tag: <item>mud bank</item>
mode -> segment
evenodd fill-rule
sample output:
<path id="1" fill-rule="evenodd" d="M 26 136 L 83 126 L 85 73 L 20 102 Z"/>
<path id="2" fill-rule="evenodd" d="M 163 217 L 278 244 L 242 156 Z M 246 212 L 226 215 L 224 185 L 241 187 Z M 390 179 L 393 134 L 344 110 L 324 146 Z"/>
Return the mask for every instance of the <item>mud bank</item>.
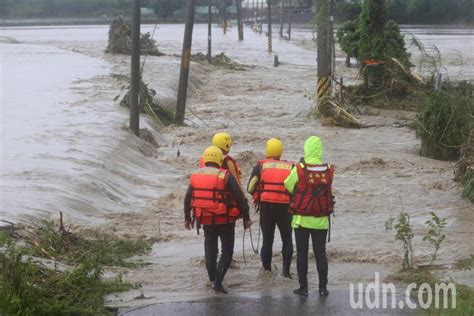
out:
<path id="1" fill-rule="evenodd" d="M 107 64 L 107 70 L 70 86 L 78 99 L 62 111 L 79 110 L 71 116 L 85 118 L 76 124 L 66 121 L 53 128 L 46 126 L 34 130 L 35 141 L 46 145 L 45 167 L 35 165 L 40 153 L 33 152 L 29 158 L 34 164 L 16 171 L 2 169 L 2 195 L 2 217 L 23 219 L 25 215 L 48 216 L 60 208 L 70 215 L 72 220 L 82 220 L 85 226 L 97 225 L 102 230 L 111 230 L 120 235 L 158 237 L 161 241 L 155 245 L 151 254 L 143 258 L 150 265 L 124 272 L 124 280 L 139 285 L 139 290 L 108 297 L 109 305 L 123 307 L 140 306 L 154 303 L 188 301 L 215 297 L 205 280 L 203 254 L 203 236 L 183 229 L 182 202 L 188 179 L 196 165 L 198 158 L 216 131 L 227 130 L 234 139 L 232 153 L 242 167 L 244 183 L 248 178 L 253 164 L 263 156 L 265 140 L 278 136 L 285 145 L 284 159 L 296 161 L 301 157 L 304 140 L 310 135 L 319 135 L 324 141 L 325 159 L 336 166 L 335 191 L 337 202 L 331 243 L 327 246 L 331 262 L 329 288 L 347 290 L 349 282 L 373 282 L 374 272 L 380 272 L 382 280 L 401 266 L 401 246 L 393 241 L 393 232 L 385 232 L 385 221 L 403 210 L 411 214 L 416 235 L 414 248 L 417 263 L 429 257 L 432 248 L 420 240 L 429 211 L 448 218 L 447 237 L 440 252 L 438 263 L 447 265 L 474 252 L 472 240 L 474 223 L 472 204 L 461 199 L 459 186 L 454 182 L 450 164 L 418 156 L 419 144 L 413 132 L 404 126 L 409 122 L 407 113 L 394 111 L 360 117 L 364 122 L 377 127 L 358 130 L 322 126 L 320 122 L 306 115 L 312 103 L 304 95 L 314 91 L 316 79 L 315 51 L 274 38 L 274 49 L 282 63 L 278 68 L 272 67 L 273 55 L 266 53 L 266 37 L 245 28 L 245 42 L 238 42 L 235 27 L 225 37 L 217 27 L 213 29 L 214 54 L 223 52 L 242 63 L 256 66 L 239 72 L 195 64 L 191 65 L 192 81 L 188 102 L 187 126 L 158 127 L 142 116 L 142 125 L 151 128 L 160 147 L 150 146 L 124 131 L 129 115 L 111 100 L 120 92 L 123 75 L 128 75 L 129 60 L 125 57 L 104 55 L 108 28 L 93 26 L 68 30 L 49 28 L 39 39 L 31 29 L 22 29 L 16 34 L 5 34 L 25 43 L 30 42 L 84 55 Z M 253 293 L 257 295 L 288 292 L 297 286 L 297 280 L 289 282 L 280 277 L 279 236 L 275 238 L 274 256 L 275 274 L 261 273 L 258 255 L 252 254 L 248 236 L 243 246 L 242 225 L 238 223 L 234 257 L 239 267 L 229 271 L 224 284 L 235 294 Z M 171 56 L 148 57 L 143 77 L 163 100 L 172 104 L 176 91 L 179 59 L 171 55 L 180 53 L 183 26 L 160 25 L 155 37 L 159 49 Z M 192 53 L 206 50 L 206 26 L 196 25 Z M 50 155 L 51 148 L 57 148 L 56 138 L 66 142 L 60 154 Z M 310 264 L 310 287 L 316 285 L 315 266 Z M 253 237 L 257 236 L 257 217 L 254 213 Z M 247 266 L 243 265 L 242 246 L 247 254 Z M 349 78 L 355 69 L 340 70 Z M 466 273 L 461 279 L 474 280 L 472 273 Z M 339 55 L 337 64 L 342 64 L 345 56 Z M 30 144 L 20 137 L 21 144 Z"/>

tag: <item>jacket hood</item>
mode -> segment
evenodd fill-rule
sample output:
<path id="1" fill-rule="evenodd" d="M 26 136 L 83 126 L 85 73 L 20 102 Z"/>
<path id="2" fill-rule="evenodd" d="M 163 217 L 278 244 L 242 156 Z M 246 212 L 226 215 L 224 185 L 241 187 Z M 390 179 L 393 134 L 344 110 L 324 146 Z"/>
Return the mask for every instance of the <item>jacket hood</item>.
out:
<path id="1" fill-rule="evenodd" d="M 319 137 L 315 136 L 311 136 L 305 141 L 304 148 L 304 157 L 305 163 L 310 164 L 321 164 L 322 162 L 322 155 L 323 151 L 321 139 Z"/>

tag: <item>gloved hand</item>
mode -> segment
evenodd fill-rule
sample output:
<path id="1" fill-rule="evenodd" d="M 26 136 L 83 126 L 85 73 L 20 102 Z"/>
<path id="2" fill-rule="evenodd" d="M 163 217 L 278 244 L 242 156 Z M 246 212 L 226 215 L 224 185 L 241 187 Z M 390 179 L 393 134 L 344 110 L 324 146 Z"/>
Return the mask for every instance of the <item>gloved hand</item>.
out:
<path id="1" fill-rule="evenodd" d="M 244 229 L 249 229 L 253 223 L 252 222 L 251 220 L 246 220 L 248 221 L 244 221 Z"/>
<path id="2" fill-rule="evenodd" d="M 185 220 L 184 226 L 186 228 L 184 229 L 191 230 L 192 224 L 191 220 Z"/>

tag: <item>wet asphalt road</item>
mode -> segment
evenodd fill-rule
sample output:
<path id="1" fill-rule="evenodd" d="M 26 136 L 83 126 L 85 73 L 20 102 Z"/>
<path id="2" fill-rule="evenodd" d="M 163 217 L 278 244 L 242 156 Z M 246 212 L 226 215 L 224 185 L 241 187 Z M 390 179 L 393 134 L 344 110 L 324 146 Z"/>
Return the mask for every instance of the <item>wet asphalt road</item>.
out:
<path id="1" fill-rule="evenodd" d="M 273 315 L 296 315 L 300 316 L 307 315 L 414 315 L 414 311 L 406 308 L 402 309 L 368 309 L 366 306 L 362 309 L 352 309 L 350 303 L 348 290 L 337 290 L 330 293 L 329 297 L 325 298 L 320 298 L 317 292 L 311 291 L 307 298 L 297 296 L 293 294 L 284 294 L 280 296 L 267 296 L 257 297 L 226 295 L 217 295 L 212 299 L 197 301 L 156 304 L 138 308 L 120 310 L 118 314 L 124 316 L 187 315 Z M 404 300 L 404 296 L 396 296 L 396 305 L 398 306 L 399 301 Z M 388 301 L 390 305 L 390 299 Z"/>

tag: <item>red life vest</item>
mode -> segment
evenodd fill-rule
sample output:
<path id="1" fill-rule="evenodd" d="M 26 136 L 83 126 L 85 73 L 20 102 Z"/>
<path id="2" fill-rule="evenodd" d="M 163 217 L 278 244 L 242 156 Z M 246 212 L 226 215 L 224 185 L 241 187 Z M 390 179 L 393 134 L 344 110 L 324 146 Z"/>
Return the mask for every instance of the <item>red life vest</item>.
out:
<path id="1" fill-rule="evenodd" d="M 227 162 L 229 161 L 233 162 L 234 165 L 237 173 L 237 178 L 236 180 L 240 183 L 241 176 L 241 172 L 236 163 L 235 159 L 228 155 L 225 155 L 223 161 L 222 165 L 222 169 L 224 169 L 228 170 L 228 167 Z M 204 157 L 201 157 L 199 161 L 199 167 L 201 168 L 206 167 L 204 159 Z"/>
<path id="2" fill-rule="evenodd" d="M 333 212 L 332 193 L 332 184 L 334 169 L 327 164 L 319 165 L 305 165 L 297 164 L 298 183 L 296 187 L 290 207 L 290 209 L 293 213 L 298 215 L 320 217 L 329 215 Z"/>
<path id="3" fill-rule="evenodd" d="M 254 203 L 265 202 L 284 204 L 290 204 L 290 196 L 284 185 L 284 181 L 289 175 L 293 166 L 293 163 L 287 161 L 271 159 L 267 159 L 265 160 L 259 161 L 260 177 L 257 187 L 253 193 Z"/>
<path id="4" fill-rule="evenodd" d="M 191 200 L 191 205 L 194 215 L 197 220 L 198 225 L 202 224 L 204 225 L 217 224 L 232 223 L 240 216 L 240 212 L 236 206 L 235 200 L 230 192 L 226 188 L 226 183 L 229 172 L 226 170 L 210 167 L 205 167 L 199 169 L 191 175 L 190 182 L 192 191 Z"/>

